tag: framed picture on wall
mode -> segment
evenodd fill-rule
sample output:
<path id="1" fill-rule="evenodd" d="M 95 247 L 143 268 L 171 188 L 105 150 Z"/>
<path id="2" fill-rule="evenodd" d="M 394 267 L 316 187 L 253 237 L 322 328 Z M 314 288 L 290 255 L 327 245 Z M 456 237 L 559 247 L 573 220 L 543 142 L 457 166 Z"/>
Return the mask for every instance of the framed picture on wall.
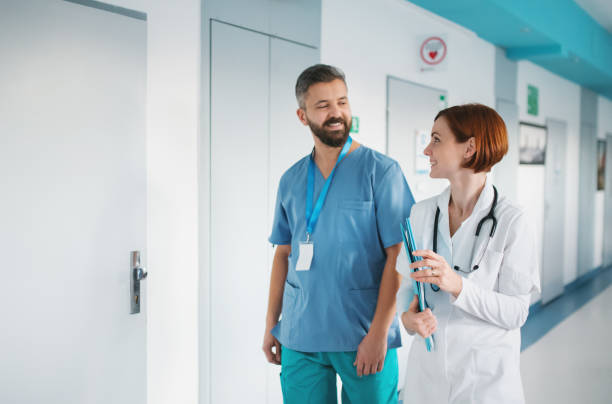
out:
<path id="1" fill-rule="evenodd" d="M 597 145 L 597 190 L 604 190 L 605 186 L 605 181 L 606 159 L 606 140 L 598 140 Z"/>
<path id="2" fill-rule="evenodd" d="M 547 130 L 545 126 L 522 122 L 520 123 L 519 146 L 519 156 L 520 164 L 541 165 L 545 164 L 547 137 Z"/>

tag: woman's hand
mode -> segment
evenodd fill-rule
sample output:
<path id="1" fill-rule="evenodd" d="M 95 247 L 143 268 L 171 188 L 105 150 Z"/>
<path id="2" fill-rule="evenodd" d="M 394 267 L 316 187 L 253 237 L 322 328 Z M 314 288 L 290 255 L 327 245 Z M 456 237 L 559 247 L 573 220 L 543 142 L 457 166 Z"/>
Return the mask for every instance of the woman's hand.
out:
<path id="1" fill-rule="evenodd" d="M 414 294 L 414 298 L 409 307 L 408 310 L 401 315 L 401 320 L 404 326 L 408 331 L 415 332 L 425 338 L 429 337 L 436 329 L 437 325 L 437 321 L 431 310 L 428 307 L 424 312 L 419 312 L 418 303 L 418 298 Z"/>
<path id="2" fill-rule="evenodd" d="M 409 265 L 411 269 L 427 267 L 429 269 L 423 269 L 412 273 L 411 278 L 419 282 L 423 282 L 433 284 L 439 286 L 442 290 L 452 294 L 456 298 L 461 292 L 463 284 L 462 277 L 452 269 L 443 257 L 430 250 L 418 250 L 413 252 L 413 255 L 422 257 L 423 259 Z"/>

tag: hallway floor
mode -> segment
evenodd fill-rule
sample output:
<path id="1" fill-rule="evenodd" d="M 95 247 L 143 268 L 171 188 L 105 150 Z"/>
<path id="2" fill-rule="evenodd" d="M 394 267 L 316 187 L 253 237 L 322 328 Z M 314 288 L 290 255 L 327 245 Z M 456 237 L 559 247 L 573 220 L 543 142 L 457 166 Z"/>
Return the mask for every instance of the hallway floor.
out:
<path id="1" fill-rule="evenodd" d="M 521 369 L 527 404 L 566 403 L 586 403 L 591 404 L 612 403 L 612 338 L 612 286 L 608 285 L 605 289 L 527 348 L 521 355 Z M 573 296 L 563 296 L 562 299 L 571 299 Z M 574 293 L 580 293 L 581 286 Z M 542 317 L 539 312 L 535 317 Z"/>

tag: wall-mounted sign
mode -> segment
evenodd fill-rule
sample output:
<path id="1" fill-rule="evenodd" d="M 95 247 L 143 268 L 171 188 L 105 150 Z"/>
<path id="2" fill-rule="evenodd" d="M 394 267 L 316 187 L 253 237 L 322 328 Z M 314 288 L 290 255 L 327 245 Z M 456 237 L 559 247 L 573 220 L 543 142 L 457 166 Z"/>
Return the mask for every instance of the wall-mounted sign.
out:
<path id="1" fill-rule="evenodd" d="M 419 58 L 421 71 L 443 70 L 446 66 L 446 57 L 448 52 L 446 39 L 444 35 L 435 36 L 434 34 L 430 36 L 424 36 L 419 38 Z"/>
<path id="2" fill-rule="evenodd" d="M 359 117 L 356 116 L 352 116 L 352 123 L 350 131 L 350 133 L 359 133 Z"/>
<path id="3" fill-rule="evenodd" d="M 528 85 L 527 92 L 527 113 L 531 115 L 538 116 L 539 106 L 538 102 L 539 92 L 537 87 L 532 85 Z"/>
<path id="4" fill-rule="evenodd" d="M 445 94 L 441 94 L 439 97 L 439 110 L 442 110 L 447 108 L 448 106 L 448 102 Z"/>
<path id="5" fill-rule="evenodd" d="M 547 137 L 547 131 L 546 127 L 524 122 L 520 122 L 519 145 L 519 163 L 522 164 L 541 165 L 545 164 Z"/>
<path id="6" fill-rule="evenodd" d="M 425 174 L 429 173 L 430 169 L 429 159 L 423 152 L 429 143 L 430 135 L 428 131 L 424 130 L 417 130 L 415 140 L 415 165 L 416 163 L 415 170 L 416 174 Z"/>

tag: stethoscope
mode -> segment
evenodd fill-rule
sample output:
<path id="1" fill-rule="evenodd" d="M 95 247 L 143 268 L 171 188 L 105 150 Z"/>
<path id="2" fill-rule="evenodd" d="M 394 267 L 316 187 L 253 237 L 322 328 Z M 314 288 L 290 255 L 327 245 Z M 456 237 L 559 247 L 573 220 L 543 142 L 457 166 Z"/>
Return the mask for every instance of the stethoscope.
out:
<path id="1" fill-rule="evenodd" d="M 488 220 L 492 220 L 492 225 L 490 230 L 489 237 L 487 244 L 480 255 L 478 263 L 474 265 L 472 269 L 467 271 L 463 270 L 457 265 L 453 266 L 455 270 L 464 273 L 468 274 L 478 269 L 484 255 L 484 253 L 488 247 L 488 243 L 493 236 L 496 230 L 497 222 L 494 212 L 497 204 L 498 194 L 496 187 L 493 185 L 494 194 L 494 198 L 490 209 L 487 215 L 480 220 L 477 226 L 474 242 L 472 246 L 472 251 L 471 256 L 473 259 L 476 242 L 478 239 L 483 224 Z M 440 208 L 437 207 L 434 221 L 433 238 L 433 249 L 434 253 L 437 253 L 437 245 L 438 225 L 440 212 Z M 433 284 L 429 284 L 434 292 L 436 292 L 440 290 L 439 286 Z"/>

